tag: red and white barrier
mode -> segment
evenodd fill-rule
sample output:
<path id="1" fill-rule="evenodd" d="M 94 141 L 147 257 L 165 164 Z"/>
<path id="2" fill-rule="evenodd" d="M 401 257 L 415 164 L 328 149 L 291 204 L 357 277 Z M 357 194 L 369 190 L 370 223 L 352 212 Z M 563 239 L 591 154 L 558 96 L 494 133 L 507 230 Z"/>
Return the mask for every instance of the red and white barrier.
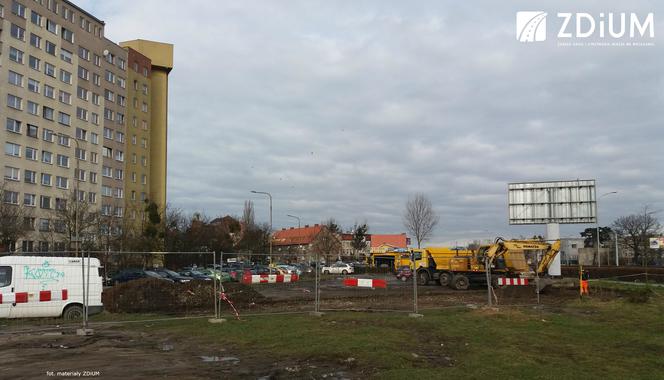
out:
<path id="1" fill-rule="evenodd" d="M 39 291 L 39 297 L 31 302 L 44 302 L 66 300 L 68 299 L 68 289 L 64 289 L 60 291 L 52 291 L 48 290 L 44 291 Z M 29 302 L 29 292 L 18 292 L 16 293 L 8 293 L 4 294 L 0 293 L 0 304 L 27 303 Z"/>
<path id="2" fill-rule="evenodd" d="M 517 285 L 518 286 L 528 285 L 528 279 L 522 278 L 498 278 L 498 285 L 501 286 Z"/>
<path id="3" fill-rule="evenodd" d="M 299 280 L 299 276 L 296 274 L 289 274 L 281 275 L 271 274 L 269 275 L 265 274 L 259 275 L 245 274 L 242 279 L 242 283 L 247 284 L 285 283 L 295 282 Z"/>
<path id="4" fill-rule="evenodd" d="M 343 282 L 345 286 L 352 287 L 380 288 L 387 288 L 387 281 L 384 279 L 366 279 L 350 278 L 346 278 Z"/>

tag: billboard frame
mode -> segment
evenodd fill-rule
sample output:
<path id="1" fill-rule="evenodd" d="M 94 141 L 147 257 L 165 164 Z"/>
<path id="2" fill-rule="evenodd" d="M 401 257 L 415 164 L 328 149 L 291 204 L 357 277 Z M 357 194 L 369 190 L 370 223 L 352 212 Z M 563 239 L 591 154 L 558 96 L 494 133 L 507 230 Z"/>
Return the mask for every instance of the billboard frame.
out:
<path id="1" fill-rule="evenodd" d="M 508 220 L 510 225 L 562 224 L 597 224 L 597 204 L 596 183 L 595 179 L 585 180 L 577 179 L 572 180 L 529 182 L 518 182 L 508 183 L 507 199 L 508 203 Z"/>

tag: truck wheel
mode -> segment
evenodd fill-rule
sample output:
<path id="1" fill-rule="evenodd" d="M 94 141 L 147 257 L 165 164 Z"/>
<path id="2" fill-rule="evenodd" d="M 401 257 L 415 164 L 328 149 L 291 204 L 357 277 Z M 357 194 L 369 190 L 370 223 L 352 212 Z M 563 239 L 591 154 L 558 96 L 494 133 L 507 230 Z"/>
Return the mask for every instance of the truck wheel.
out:
<path id="1" fill-rule="evenodd" d="M 68 321 L 81 320 L 83 319 L 84 311 L 82 305 L 78 305 L 74 304 L 76 305 L 70 305 L 66 307 L 63 313 L 63 319 L 67 320 Z"/>
<path id="2" fill-rule="evenodd" d="M 439 282 L 441 286 L 447 286 L 450 284 L 452 277 L 452 275 L 451 274 L 447 272 L 444 272 L 440 274 L 439 278 Z"/>
<path id="3" fill-rule="evenodd" d="M 459 290 L 467 290 L 469 287 L 469 279 L 464 275 L 458 274 L 453 277 L 452 281 L 452 285 L 454 289 Z"/>
<path id="4" fill-rule="evenodd" d="M 407 280 L 406 276 L 403 276 L 399 279 L 403 282 L 406 282 Z"/>
<path id="5" fill-rule="evenodd" d="M 418 285 L 427 285 L 427 284 L 429 281 L 429 276 L 427 272 L 423 270 L 417 273 Z"/>

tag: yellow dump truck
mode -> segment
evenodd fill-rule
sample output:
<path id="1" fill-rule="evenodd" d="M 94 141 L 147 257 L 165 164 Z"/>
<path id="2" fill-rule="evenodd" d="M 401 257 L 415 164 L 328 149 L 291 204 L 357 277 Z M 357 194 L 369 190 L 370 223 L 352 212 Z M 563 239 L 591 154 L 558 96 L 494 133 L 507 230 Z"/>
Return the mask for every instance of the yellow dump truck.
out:
<path id="1" fill-rule="evenodd" d="M 443 286 L 449 286 L 458 290 L 467 290 L 472 282 L 487 283 L 486 272 L 487 264 L 491 269 L 491 280 L 496 281 L 498 277 L 533 279 L 544 273 L 560 249 L 560 244 L 558 240 L 552 243 L 536 240 L 505 240 L 498 238 L 494 244 L 483 246 L 476 250 L 454 250 L 447 248 L 425 248 L 411 251 L 414 257 L 414 266 L 417 280 L 420 285 L 425 285 L 433 281 L 437 282 Z"/>

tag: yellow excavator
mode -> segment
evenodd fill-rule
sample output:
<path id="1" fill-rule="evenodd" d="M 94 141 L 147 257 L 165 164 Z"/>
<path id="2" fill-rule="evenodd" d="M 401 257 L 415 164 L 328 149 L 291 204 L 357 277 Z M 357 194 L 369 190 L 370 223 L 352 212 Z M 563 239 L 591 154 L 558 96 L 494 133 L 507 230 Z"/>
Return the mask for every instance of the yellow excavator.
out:
<path id="1" fill-rule="evenodd" d="M 549 266 L 560 250 L 560 241 L 548 242 L 540 240 L 505 240 L 498 237 L 493 244 L 481 247 L 473 251 L 445 251 L 434 248 L 427 248 L 411 251 L 414 258 L 414 267 L 417 280 L 420 285 L 425 285 L 432 281 L 436 281 L 443 286 L 448 286 L 458 290 L 467 290 L 470 286 L 471 282 L 487 284 L 486 267 L 490 267 L 491 281 L 497 283 L 499 277 L 532 280 L 544 276 Z M 542 281 L 537 281 L 540 290 L 551 282 L 542 277 Z"/>

